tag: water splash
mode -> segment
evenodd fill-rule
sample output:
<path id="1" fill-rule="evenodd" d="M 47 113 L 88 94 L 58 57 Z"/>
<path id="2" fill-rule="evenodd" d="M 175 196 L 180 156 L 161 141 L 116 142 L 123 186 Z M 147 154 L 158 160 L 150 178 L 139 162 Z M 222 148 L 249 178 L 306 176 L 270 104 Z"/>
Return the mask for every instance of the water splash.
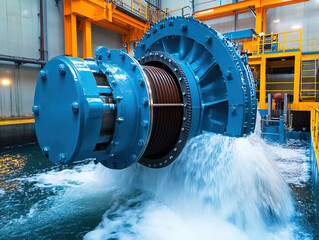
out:
<path id="1" fill-rule="evenodd" d="M 60 237 L 76 236 L 80 239 L 86 232 L 85 239 L 175 239 L 217 239 L 221 240 L 272 239 L 278 240 L 287 239 L 311 239 L 311 234 L 304 233 L 304 228 L 294 221 L 295 210 L 289 188 L 279 173 L 276 160 L 281 155 L 280 150 L 290 157 L 285 160 L 288 165 L 295 158 L 304 157 L 304 153 L 267 144 L 256 135 L 245 138 L 231 138 L 218 135 L 208 134 L 192 139 L 178 160 L 169 167 L 162 169 L 151 169 L 138 165 L 122 171 L 112 170 L 91 163 L 76 166 L 71 169 L 45 171 L 31 176 L 13 179 L 23 191 L 23 185 L 32 184 L 28 194 L 35 194 L 39 199 L 28 208 L 26 213 L 16 217 L 5 217 L 0 225 L 0 234 L 5 237 L 9 232 L 11 237 L 21 238 L 43 236 L 53 239 L 57 232 Z M 304 170 L 285 175 L 285 180 L 300 183 L 307 181 L 308 173 Z M 82 229 L 80 225 L 87 226 L 89 222 L 91 227 Z"/>
<path id="2" fill-rule="evenodd" d="M 137 165 L 127 170 L 122 179 L 122 187 L 133 188 L 153 193 L 157 199 L 162 205 L 154 207 L 153 211 L 149 205 L 144 207 L 142 220 L 146 218 L 147 212 L 154 212 L 155 219 L 147 218 L 147 222 L 155 222 L 167 223 L 167 216 L 174 215 L 169 218 L 176 218 L 168 224 L 167 229 L 174 229 L 176 224 L 180 227 L 181 222 L 186 224 L 181 232 L 185 232 L 179 238 L 186 238 L 193 235 L 197 239 L 204 231 L 207 235 L 200 239 L 210 239 L 214 237 L 221 239 L 239 239 L 241 234 L 246 238 L 265 239 L 269 239 L 269 235 L 280 230 L 286 227 L 294 212 L 293 201 L 288 187 L 276 168 L 275 155 L 265 148 L 265 143 L 256 136 L 245 138 L 231 138 L 219 135 L 207 134 L 193 139 L 187 146 L 178 160 L 167 168 L 158 170 L 150 169 Z M 87 239 L 104 239 L 107 235 L 114 224 L 107 211 L 103 221 L 97 229 L 87 235 Z M 176 239 L 175 236 L 171 238 L 168 232 L 163 229 L 157 239 Z M 190 235 L 189 231 L 194 224 L 194 219 L 202 225 Z M 156 218 L 157 208 L 164 212 L 161 220 Z M 227 229 L 231 226 L 231 232 L 233 237 L 227 238 Z M 134 234 L 140 234 L 147 239 L 144 231 L 138 233 Z M 129 208 L 124 214 L 133 214 Z M 107 234 L 101 237 L 103 229 Z M 116 218 L 115 222 L 120 221 Z"/>

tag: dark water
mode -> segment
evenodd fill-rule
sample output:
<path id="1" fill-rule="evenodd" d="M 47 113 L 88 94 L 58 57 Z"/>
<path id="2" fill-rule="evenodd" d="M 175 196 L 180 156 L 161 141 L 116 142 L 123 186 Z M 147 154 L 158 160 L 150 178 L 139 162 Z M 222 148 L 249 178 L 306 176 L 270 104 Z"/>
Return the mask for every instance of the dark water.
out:
<path id="1" fill-rule="evenodd" d="M 256 136 L 246 139 L 234 139 L 213 135 L 209 135 L 193 141 L 177 163 L 168 168 L 157 171 L 138 166 L 122 171 L 109 170 L 88 161 L 66 167 L 56 166 L 43 157 L 37 145 L 0 150 L 0 239 L 80 239 L 84 238 L 89 239 L 220 239 L 314 239 L 314 204 L 311 188 L 310 167 L 307 144 L 300 142 L 291 142 L 285 147 L 266 143 Z"/>

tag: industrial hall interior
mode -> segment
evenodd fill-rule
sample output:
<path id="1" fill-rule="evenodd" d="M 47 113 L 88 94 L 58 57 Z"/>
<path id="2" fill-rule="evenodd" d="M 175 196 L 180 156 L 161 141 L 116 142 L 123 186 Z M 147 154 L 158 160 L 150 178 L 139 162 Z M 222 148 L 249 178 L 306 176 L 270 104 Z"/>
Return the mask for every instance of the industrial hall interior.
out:
<path id="1" fill-rule="evenodd" d="M 74 240 L 286 240 L 319 240 L 319 0 L 0 0 L 0 240 Z"/>

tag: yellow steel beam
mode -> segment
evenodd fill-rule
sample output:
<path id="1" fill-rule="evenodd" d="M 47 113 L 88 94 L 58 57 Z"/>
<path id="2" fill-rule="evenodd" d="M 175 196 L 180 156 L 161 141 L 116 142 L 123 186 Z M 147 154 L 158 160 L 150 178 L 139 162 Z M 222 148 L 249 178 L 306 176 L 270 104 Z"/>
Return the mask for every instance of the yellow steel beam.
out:
<path id="1" fill-rule="evenodd" d="M 8 125 L 25 124 L 30 123 L 34 123 L 35 121 L 33 117 L 19 117 L 15 118 L 1 118 L 0 121 L 0 126 Z"/>
<path id="2" fill-rule="evenodd" d="M 116 5 L 108 1 L 102 0 L 64 0 L 65 45 L 65 54 L 69 56 L 77 57 L 77 20 L 80 20 L 80 26 L 79 30 L 82 32 L 83 52 L 83 57 L 92 57 L 91 28 L 91 23 L 95 24 L 119 33 L 125 36 L 125 44 L 126 42 L 129 48 L 129 42 L 136 42 L 140 40 L 144 34 L 150 27 L 150 23 L 140 21 L 116 9 Z"/>

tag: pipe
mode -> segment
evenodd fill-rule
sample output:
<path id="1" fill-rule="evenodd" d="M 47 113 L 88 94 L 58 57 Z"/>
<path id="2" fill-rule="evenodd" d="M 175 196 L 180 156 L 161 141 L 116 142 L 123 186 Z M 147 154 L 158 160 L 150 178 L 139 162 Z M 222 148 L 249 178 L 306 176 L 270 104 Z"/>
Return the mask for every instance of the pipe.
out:
<path id="1" fill-rule="evenodd" d="M 17 64 L 32 64 L 44 66 L 46 63 L 47 65 L 47 61 L 35 59 L 19 57 L 4 55 L 0 55 L 0 60 L 2 61 L 6 61 L 13 62 Z"/>
<path id="2" fill-rule="evenodd" d="M 268 120 L 272 119 L 271 118 L 271 117 L 272 113 L 271 115 L 272 109 L 272 100 L 271 93 L 268 93 Z"/>

